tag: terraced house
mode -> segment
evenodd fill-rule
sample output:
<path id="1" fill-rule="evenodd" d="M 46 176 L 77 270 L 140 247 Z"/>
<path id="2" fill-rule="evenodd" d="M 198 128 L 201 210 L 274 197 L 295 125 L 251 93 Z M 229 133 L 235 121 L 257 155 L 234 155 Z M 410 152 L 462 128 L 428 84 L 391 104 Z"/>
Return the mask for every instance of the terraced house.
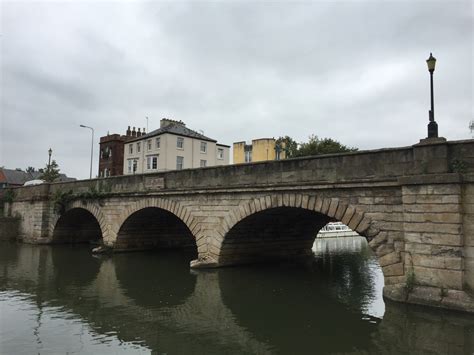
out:
<path id="1" fill-rule="evenodd" d="M 166 119 L 160 120 L 160 128 L 149 133 L 128 141 L 124 146 L 124 175 L 133 174 L 150 173 L 162 171 L 176 170 L 229 164 L 229 152 L 230 146 L 219 144 L 214 140 L 186 127 L 185 122 Z"/>

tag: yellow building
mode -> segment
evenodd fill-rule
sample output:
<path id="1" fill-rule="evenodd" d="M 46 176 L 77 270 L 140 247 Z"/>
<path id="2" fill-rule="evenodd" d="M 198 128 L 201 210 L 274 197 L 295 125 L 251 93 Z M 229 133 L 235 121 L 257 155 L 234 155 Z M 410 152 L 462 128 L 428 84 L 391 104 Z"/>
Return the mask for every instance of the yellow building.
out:
<path id="1" fill-rule="evenodd" d="M 276 160 L 285 159 L 285 152 L 282 146 L 277 146 L 275 138 L 261 138 L 259 139 L 254 139 L 251 144 L 246 144 L 246 141 L 238 142 L 233 143 L 233 163 L 235 164 L 253 162 L 272 160 Z"/>

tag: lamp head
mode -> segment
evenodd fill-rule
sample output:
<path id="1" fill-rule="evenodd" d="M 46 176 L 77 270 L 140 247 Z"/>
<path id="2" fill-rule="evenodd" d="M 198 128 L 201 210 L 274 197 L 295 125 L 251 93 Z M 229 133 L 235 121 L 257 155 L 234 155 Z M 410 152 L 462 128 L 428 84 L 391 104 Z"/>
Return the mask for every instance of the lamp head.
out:
<path id="1" fill-rule="evenodd" d="M 85 128 L 87 127 L 81 124 L 80 127 Z"/>
<path id="2" fill-rule="evenodd" d="M 430 57 L 426 60 L 428 67 L 429 72 L 434 72 L 436 63 L 436 58 L 432 56 L 432 53 L 430 53 Z"/>
<path id="3" fill-rule="evenodd" d="M 52 152 L 52 150 L 50 147 L 48 151 L 49 156 L 51 156 Z"/>

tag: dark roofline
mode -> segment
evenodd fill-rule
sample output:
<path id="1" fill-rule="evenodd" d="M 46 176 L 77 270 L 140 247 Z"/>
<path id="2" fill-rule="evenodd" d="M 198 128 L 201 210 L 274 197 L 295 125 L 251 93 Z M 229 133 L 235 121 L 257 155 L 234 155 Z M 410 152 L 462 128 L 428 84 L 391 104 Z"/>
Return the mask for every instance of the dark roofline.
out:
<path id="1" fill-rule="evenodd" d="M 194 136 L 183 134 L 177 134 L 173 132 L 167 131 L 163 131 L 165 132 L 160 132 L 155 134 L 151 133 L 148 134 L 131 140 L 126 141 L 125 144 L 138 141 L 139 140 L 152 138 L 158 136 L 165 134 L 169 134 L 174 135 L 180 137 L 186 137 L 203 141 L 207 141 L 217 143 L 217 140 L 215 140 L 208 138 L 192 137 Z"/>
<path id="2" fill-rule="evenodd" d="M 224 147 L 231 148 L 231 146 L 223 144 L 216 143 L 216 146 L 220 146 Z"/>

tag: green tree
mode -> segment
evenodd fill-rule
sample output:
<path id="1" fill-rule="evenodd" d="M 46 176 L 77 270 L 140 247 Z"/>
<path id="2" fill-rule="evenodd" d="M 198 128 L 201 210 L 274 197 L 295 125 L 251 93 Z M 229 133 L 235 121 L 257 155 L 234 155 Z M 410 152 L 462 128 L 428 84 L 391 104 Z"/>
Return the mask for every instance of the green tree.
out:
<path id="1" fill-rule="evenodd" d="M 320 139 L 315 135 L 311 135 L 308 142 L 300 144 L 296 154 L 298 157 L 315 155 L 339 153 L 352 151 L 356 151 L 359 149 L 351 147 L 348 147 L 342 144 L 337 141 L 330 138 L 326 138 Z"/>
<path id="2" fill-rule="evenodd" d="M 52 160 L 51 164 L 46 166 L 43 170 L 42 173 L 39 178 L 48 182 L 53 182 L 58 178 L 60 174 L 60 170 L 55 160 Z"/>
<path id="3" fill-rule="evenodd" d="M 280 148 L 281 150 L 285 152 L 285 154 L 286 158 L 290 158 L 296 156 L 298 148 L 298 146 L 297 142 L 292 139 L 292 138 L 288 136 L 283 136 L 285 137 L 279 137 L 276 141 L 276 146 Z"/>
<path id="4" fill-rule="evenodd" d="M 36 171 L 34 167 L 28 166 L 26 170 L 27 173 L 32 173 Z"/>

